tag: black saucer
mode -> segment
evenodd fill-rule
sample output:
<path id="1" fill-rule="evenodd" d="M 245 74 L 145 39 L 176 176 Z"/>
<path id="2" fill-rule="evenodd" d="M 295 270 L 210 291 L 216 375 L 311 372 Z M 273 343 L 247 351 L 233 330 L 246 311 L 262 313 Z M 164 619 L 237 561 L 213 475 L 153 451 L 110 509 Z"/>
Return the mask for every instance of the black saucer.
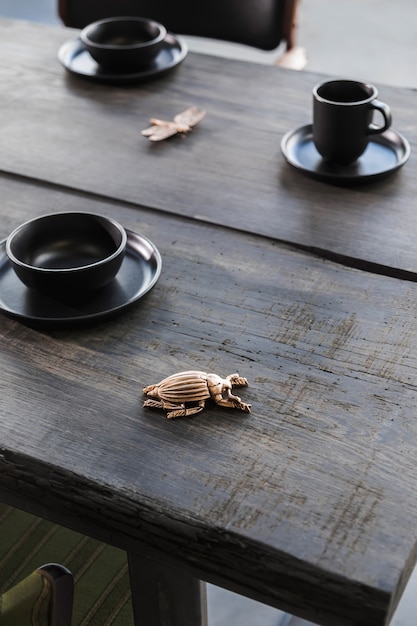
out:
<path id="1" fill-rule="evenodd" d="M 144 296 L 156 283 L 160 275 L 162 262 L 159 252 L 153 244 L 143 236 L 127 230 L 127 244 L 126 253 L 120 269 L 115 279 L 108 286 L 91 293 L 87 296 L 79 297 L 75 294 L 71 294 L 64 300 L 45 295 L 26 287 L 17 277 L 5 252 L 5 240 L 0 243 L 0 311 L 30 325 L 51 327 L 64 326 L 75 326 L 92 322 L 115 316 Z"/>
<path id="2" fill-rule="evenodd" d="M 288 163 L 314 178 L 345 185 L 351 185 L 376 180 L 395 171 L 405 164 L 410 154 L 410 147 L 408 141 L 396 131 L 389 129 L 383 133 L 372 136 L 366 150 L 355 163 L 345 166 L 332 163 L 324 160 L 317 151 L 313 142 L 312 133 L 312 125 L 309 124 L 288 132 L 283 138 L 281 144 L 281 150 Z"/>
<path id="3" fill-rule="evenodd" d="M 137 83 L 157 77 L 172 69 L 182 62 L 188 53 L 188 47 L 183 39 L 168 32 L 162 49 L 150 64 L 133 72 L 110 72 L 99 65 L 91 56 L 79 38 L 63 43 L 58 52 L 58 58 L 61 63 L 70 73 L 102 83 L 125 84 Z"/>

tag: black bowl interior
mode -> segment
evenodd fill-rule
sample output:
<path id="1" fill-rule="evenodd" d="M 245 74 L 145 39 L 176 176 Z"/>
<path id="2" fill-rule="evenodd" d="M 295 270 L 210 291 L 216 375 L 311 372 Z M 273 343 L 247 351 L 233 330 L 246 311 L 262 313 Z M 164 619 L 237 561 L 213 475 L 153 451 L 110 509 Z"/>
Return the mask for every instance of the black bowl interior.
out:
<path id="1" fill-rule="evenodd" d="M 67 269 L 83 267 L 98 263 L 116 253 L 122 241 L 122 234 L 117 226 L 97 216 L 71 214 L 67 215 L 62 214 L 43 218 L 27 224 L 16 233 L 11 243 L 11 252 L 17 260 L 32 267 L 46 269 Z"/>
<path id="2" fill-rule="evenodd" d="M 160 27 L 154 22 L 143 20 L 117 20 L 98 23 L 95 26 L 88 30 L 87 37 L 90 42 L 96 45 L 110 47 L 120 48 L 141 46 L 150 42 L 159 37 L 160 33 Z"/>

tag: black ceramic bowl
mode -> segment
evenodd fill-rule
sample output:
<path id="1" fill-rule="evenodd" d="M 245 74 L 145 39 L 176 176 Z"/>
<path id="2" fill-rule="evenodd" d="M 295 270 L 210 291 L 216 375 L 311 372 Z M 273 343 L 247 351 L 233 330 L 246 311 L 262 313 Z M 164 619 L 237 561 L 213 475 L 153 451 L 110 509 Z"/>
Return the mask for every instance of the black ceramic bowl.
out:
<path id="1" fill-rule="evenodd" d="M 97 21 L 85 27 L 81 32 L 80 37 L 88 51 L 98 64 L 108 69 L 126 71 L 149 64 L 156 56 L 162 48 L 167 32 L 163 25 L 150 19 L 137 17 L 115 17 Z"/>
<path id="2" fill-rule="evenodd" d="M 45 293 L 57 295 L 63 294 L 72 295 L 82 294 L 106 286 L 116 275 L 124 258 L 127 236 L 123 227 L 111 218 L 95 214 L 78 212 L 70 212 L 44 215 L 29 221 L 16 228 L 6 240 L 6 253 L 16 274 L 25 285 Z"/>

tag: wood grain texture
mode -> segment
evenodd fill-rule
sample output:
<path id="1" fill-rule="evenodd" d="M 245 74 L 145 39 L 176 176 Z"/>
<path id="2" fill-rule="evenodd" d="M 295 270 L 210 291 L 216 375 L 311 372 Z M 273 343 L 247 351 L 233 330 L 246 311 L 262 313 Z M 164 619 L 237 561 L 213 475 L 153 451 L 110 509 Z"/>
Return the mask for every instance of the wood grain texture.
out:
<path id="1" fill-rule="evenodd" d="M 318 75 L 194 54 L 190 54 L 179 68 L 165 77 L 136 87 L 113 87 L 95 84 L 67 73 L 57 61 L 57 51 L 62 43 L 77 36 L 78 31 L 32 25 L 2 20 L 0 24 L 0 35 L 2 56 L 0 104 L 3 118 L 0 157 L 1 169 L 194 218 L 198 220 L 223 224 L 314 249 L 346 263 L 415 280 L 417 267 L 415 249 L 417 180 L 415 176 L 417 152 L 416 92 L 378 85 L 381 99 L 389 103 L 393 113 L 393 126 L 411 142 L 412 157 L 402 170 L 382 182 L 346 189 L 311 180 L 289 166 L 281 155 L 280 142 L 286 132 L 311 121 L 312 88 L 322 77 Z M 154 146 L 140 135 L 152 116 L 168 119 L 192 104 L 208 110 L 205 120 L 186 138 L 178 137 Z"/>
<path id="2" fill-rule="evenodd" d="M 0 495 L 5 500 L 128 549 L 186 569 L 189 573 L 326 626 L 380 626 L 386 623 L 416 558 L 417 506 L 415 498 L 417 439 L 415 412 L 415 372 L 417 365 L 416 284 L 336 265 L 267 238 L 120 203 L 94 200 L 81 193 L 67 193 L 2 175 L 1 235 L 42 209 L 46 211 L 82 209 L 105 213 L 149 237 L 159 248 L 165 265 L 159 283 L 145 299 L 114 321 L 79 330 L 36 330 L 4 317 L 0 319 Z M 167 421 L 163 412 L 143 408 L 142 387 L 189 367 L 226 375 L 237 370 L 251 385 L 241 391 L 242 399 L 252 404 L 251 415 L 210 405 L 197 417 Z"/>

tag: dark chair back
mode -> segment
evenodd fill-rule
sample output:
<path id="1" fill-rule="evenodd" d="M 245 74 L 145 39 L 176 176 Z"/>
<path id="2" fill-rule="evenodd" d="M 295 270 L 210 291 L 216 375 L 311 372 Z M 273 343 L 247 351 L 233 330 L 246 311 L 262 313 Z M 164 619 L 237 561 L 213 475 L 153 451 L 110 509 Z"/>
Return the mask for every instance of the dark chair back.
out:
<path id="1" fill-rule="evenodd" d="M 187 0 L 58 0 L 58 9 L 60 18 L 66 26 L 81 28 L 94 21 L 108 17 L 132 15 L 151 18 L 163 23 L 168 30 L 175 33 L 234 42 L 266 50 L 274 50 L 284 39 L 287 43 L 287 48 L 293 47 L 292 30 L 297 0 L 210 0 L 206 2 L 198 2 Z"/>
<path id="2" fill-rule="evenodd" d="M 72 620 L 72 613 L 74 590 L 74 580 L 71 572 L 61 564 L 50 563 L 39 567 L 41 574 L 48 577 L 51 583 L 52 595 L 50 618 L 50 622 L 51 626 L 71 626 Z"/>

